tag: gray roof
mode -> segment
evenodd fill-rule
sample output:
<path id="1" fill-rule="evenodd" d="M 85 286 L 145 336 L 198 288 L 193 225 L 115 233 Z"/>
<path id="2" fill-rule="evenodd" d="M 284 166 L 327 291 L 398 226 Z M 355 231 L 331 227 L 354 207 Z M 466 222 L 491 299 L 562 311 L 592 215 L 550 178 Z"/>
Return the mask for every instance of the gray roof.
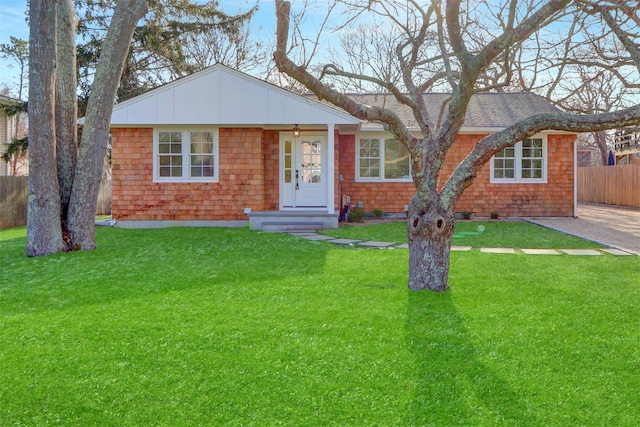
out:
<path id="1" fill-rule="evenodd" d="M 537 94 L 525 92 L 518 93 L 481 93 L 473 95 L 469 103 L 463 128 L 474 128 L 499 129 L 507 127 L 519 120 L 540 113 L 553 113 L 561 111 Z M 410 108 L 398 102 L 392 94 L 364 94 L 362 95 L 349 95 L 354 99 L 367 105 L 386 107 L 396 112 L 407 126 L 411 129 L 418 129 L 417 125 Z M 446 112 L 450 98 L 450 94 L 440 93 L 425 93 L 424 97 L 430 118 L 436 127 Z M 363 123 L 362 128 L 368 130 L 382 129 L 381 125 L 373 123 Z"/>
<path id="2" fill-rule="evenodd" d="M 11 97 L 3 95 L 0 94 L 0 103 L 4 104 L 21 103 L 22 101 L 16 98 Z"/>

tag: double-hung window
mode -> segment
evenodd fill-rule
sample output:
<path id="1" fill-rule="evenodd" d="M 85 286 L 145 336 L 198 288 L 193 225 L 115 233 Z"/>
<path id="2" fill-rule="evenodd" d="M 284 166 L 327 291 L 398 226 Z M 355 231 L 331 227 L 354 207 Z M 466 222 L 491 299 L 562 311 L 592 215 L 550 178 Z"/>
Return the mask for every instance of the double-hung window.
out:
<path id="1" fill-rule="evenodd" d="M 217 182 L 218 178 L 218 136 L 217 129 L 169 129 L 167 130 L 157 130 L 154 135 L 154 177 L 156 181 L 179 182 L 200 181 Z"/>
<path id="2" fill-rule="evenodd" d="M 357 163 L 356 167 L 358 180 L 363 181 L 411 181 L 410 158 L 409 153 L 405 146 L 401 143 L 392 138 L 376 137 L 368 137 L 366 138 L 359 138 L 356 150 L 357 154 L 356 159 Z"/>
<path id="3" fill-rule="evenodd" d="M 510 147 L 506 147 L 495 155 L 491 160 L 491 183 L 545 183 L 547 180 L 547 143 L 546 138 L 542 137 L 526 138 Z"/>

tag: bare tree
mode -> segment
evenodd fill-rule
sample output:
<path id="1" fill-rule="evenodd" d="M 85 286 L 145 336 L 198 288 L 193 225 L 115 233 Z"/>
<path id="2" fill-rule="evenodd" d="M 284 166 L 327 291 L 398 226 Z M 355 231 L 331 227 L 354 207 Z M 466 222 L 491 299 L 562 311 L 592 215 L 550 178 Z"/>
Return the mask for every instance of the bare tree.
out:
<path id="1" fill-rule="evenodd" d="M 265 72 L 269 57 L 269 52 L 263 41 L 252 38 L 250 20 L 240 22 L 232 35 L 213 30 L 201 34 L 189 33 L 183 35 L 183 45 L 189 47 L 190 59 L 194 70 L 200 70 L 217 63 L 220 63 L 247 73 L 256 72 Z M 211 28 L 215 28 L 215 22 L 210 21 Z"/>
<path id="2" fill-rule="evenodd" d="M 59 190 L 55 164 L 55 75 L 56 51 L 55 47 L 56 33 L 56 2 L 44 0 L 31 0 L 29 15 L 30 22 L 29 91 L 29 129 L 30 133 L 29 144 L 29 161 L 30 167 L 27 224 L 27 256 L 45 255 L 57 252 L 64 248 L 60 223 L 60 209 Z"/>
<path id="3" fill-rule="evenodd" d="M 10 44 L 0 44 L 0 58 L 5 59 L 12 59 L 18 66 L 17 98 L 21 100 L 23 96 L 23 91 L 25 87 L 25 81 L 28 74 L 29 54 L 29 46 L 28 42 L 13 36 L 10 36 Z"/>
<path id="4" fill-rule="evenodd" d="M 117 4 L 105 38 L 88 102 L 78 159 L 74 175 L 68 214 L 68 227 L 70 243 L 74 249 L 90 250 L 95 249 L 95 212 L 105 156 L 109 142 L 109 128 L 117 91 L 131 41 L 137 22 L 147 11 L 147 0 L 120 0 Z"/>
<path id="5" fill-rule="evenodd" d="M 227 65 L 234 63 L 252 66 L 253 56 L 260 55 L 261 45 L 250 43 L 245 36 L 249 29 L 247 24 L 257 9 L 257 4 L 236 15 L 227 15 L 216 1 L 184 0 L 157 0 L 148 2 L 149 11 L 135 29 L 117 95 L 118 101 L 123 101 L 159 85 L 195 72 L 211 64 L 209 60 L 231 61 Z M 84 114 L 85 103 L 92 86 L 97 60 L 103 48 L 103 41 L 117 0 L 74 0 L 80 13 L 79 33 L 83 41 L 78 47 L 80 114 Z M 204 51 L 208 38 L 216 44 L 215 53 Z M 228 43 L 223 41 L 226 35 Z"/>
<path id="6" fill-rule="evenodd" d="M 94 218 L 100 179 L 108 140 L 109 124 L 118 85 L 129 46 L 136 23 L 147 11 L 147 0 L 120 0 L 115 8 L 98 65 L 89 102 L 78 160 L 73 167 L 76 145 L 76 126 L 74 78 L 76 67 L 60 66 L 56 69 L 56 62 L 69 61 L 65 56 L 73 50 L 74 11 L 69 0 L 46 1 L 32 0 L 30 4 L 30 50 L 29 107 L 29 158 L 31 170 L 29 177 L 29 195 L 27 225 L 27 256 L 37 256 L 51 254 L 62 250 L 95 248 Z M 66 202 L 66 193 L 70 190 L 67 233 L 63 234 L 61 201 Z M 56 153 L 56 136 L 60 136 L 59 147 L 60 152 Z M 66 188 L 61 193 L 59 178 Z M 69 179 L 73 179 L 72 188 L 67 188 Z M 60 162 L 57 155 L 64 157 Z M 56 102 L 56 92 L 60 97 Z"/>
<path id="7" fill-rule="evenodd" d="M 77 23 L 77 19 L 72 0 L 58 0 L 57 17 L 57 43 L 56 47 L 57 63 L 55 100 L 56 152 L 58 178 L 61 209 L 60 215 L 62 230 L 65 236 L 68 234 L 67 224 L 68 220 L 68 212 L 76 165 L 78 144 L 77 135 L 77 106 L 76 91 L 77 87 L 76 70 L 76 58 L 75 39 Z"/>
<path id="8" fill-rule="evenodd" d="M 512 86 L 506 90 L 522 90 L 535 92 L 565 111 L 581 114 L 601 113 L 629 107 L 640 93 L 640 83 L 637 79 L 637 67 L 613 29 L 600 19 L 592 19 L 597 9 L 610 13 L 626 38 L 636 36 L 623 30 L 625 26 L 635 28 L 637 21 L 636 9 L 623 2 L 612 3 L 602 8 L 594 2 L 579 2 L 582 13 L 573 13 L 573 9 L 568 9 L 566 16 L 561 18 L 566 33 L 561 37 L 536 38 L 511 50 L 513 71 Z M 581 145 L 597 149 L 600 154 L 600 164 L 606 165 L 612 137 L 611 133 L 600 131 L 580 136 L 579 140 Z"/>
<path id="9" fill-rule="evenodd" d="M 290 3 L 282 0 L 276 0 L 277 42 L 274 58 L 279 70 L 302 84 L 319 98 L 332 103 L 358 118 L 381 123 L 407 148 L 411 156 L 412 176 L 417 191 L 410 203 L 407 226 L 410 253 L 409 289 L 419 290 L 428 288 L 438 292 L 448 289 L 449 256 L 455 222 L 454 209 L 464 190 L 472 184 L 479 169 L 501 150 L 541 131 L 551 129 L 575 132 L 589 132 L 640 123 L 640 105 L 613 112 L 584 115 L 559 112 L 533 115 L 480 140 L 444 182 L 439 182 L 441 170 L 447 153 L 454 142 L 463 124 L 470 99 L 475 92 L 510 87 L 513 78 L 512 53 L 516 47 L 534 45 L 547 37 L 564 37 L 562 20 L 577 14 L 580 22 L 595 21 L 610 29 L 624 48 L 628 59 L 637 72 L 640 66 L 640 51 L 637 46 L 637 34 L 631 29 L 635 19 L 616 17 L 618 2 L 610 2 L 611 8 L 602 6 L 605 2 L 595 3 L 577 0 L 552 0 L 541 2 L 512 0 L 495 6 L 489 3 L 478 7 L 469 3 L 462 9 L 460 0 L 433 0 L 427 7 L 414 0 L 392 1 L 344 2 L 352 13 L 346 17 L 348 24 L 370 13 L 382 18 L 396 28 L 399 35 L 394 47 L 393 60 L 401 77 L 399 83 L 384 75 L 361 74 L 358 70 L 345 69 L 346 63 L 325 65 L 320 76 L 313 75 L 307 66 L 299 65 L 290 58 L 288 43 L 290 27 Z M 326 76 L 364 81 L 375 84 L 411 109 L 421 135 L 415 136 L 392 110 L 382 107 L 365 105 L 323 81 Z M 450 100 L 444 106 L 441 120 L 428 115 L 423 95 L 425 90 L 446 84 L 451 90 Z M 637 6 L 627 2 L 621 13 L 637 17 Z M 502 81 L 485 82 L 485 77 L 492 73 Z"/>

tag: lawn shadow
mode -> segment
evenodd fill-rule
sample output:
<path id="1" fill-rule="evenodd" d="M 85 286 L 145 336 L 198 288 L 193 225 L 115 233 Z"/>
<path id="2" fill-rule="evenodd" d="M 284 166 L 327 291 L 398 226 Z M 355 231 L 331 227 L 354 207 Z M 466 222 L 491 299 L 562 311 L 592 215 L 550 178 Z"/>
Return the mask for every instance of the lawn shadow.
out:
<path id="1" fill-rule="evenodd" d="M 260 293 L 261 283 L 286 278 L 305 277 L 322 271 L 330 245 L 323 242 L 313 242 L 291 236 L 274 233 L 260 233 L 246 229 L 206 228 L 175 228 L 137 230 L 121 229 L 99 229 L 96 235 L 98 246 L 97 250 L 54 254 L 49 256 L 28 258 L 24 251 L 25 237 L 17 237 L 0 242 L 0 262 L 11 267 L 0 285 L 0 297 L 5 312 L 56 310 L 85 305 L 109 303 L 114 301 L 140 299 L 162 294 L 213 287 L 225 297 L 235 299 L 240 292 L 249 295 Z"/>
<path id="2" fill-rule="evenodd" d="M 414 397 L 407 415 L 406 425 L 434 425 L 434 420 L 438 420 L 438 425 L 541 425 L 527 405 L 525 398 L 517 394 L 495 369 L 487 366 L 481 359 L 471 339 L 463 318 L 457 311 L 452 300 L 452 291 L 436 294 L 428 291 L 420 292 L 409 292 L 406 332 L 409 347 L 414 356 L 416 371 Z"/>

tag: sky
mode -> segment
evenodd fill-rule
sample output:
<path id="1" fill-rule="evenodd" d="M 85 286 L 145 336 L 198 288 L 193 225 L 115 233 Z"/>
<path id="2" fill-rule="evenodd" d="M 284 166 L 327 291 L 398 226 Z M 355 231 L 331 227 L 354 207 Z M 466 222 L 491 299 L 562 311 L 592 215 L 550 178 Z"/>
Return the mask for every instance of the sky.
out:
<path id="1" fill-rule="evenodd" d="M 0 44 L 8 44 L 11 36 L 17 37 L 28 41 L 29 33 L 28 25 L 25 20 L 26 0 L 0 0 Z M 16 64 L 11 61 L 0 59 L 0 86 L 7 85 L 13 89 L 17 81 L 18 68 Z"/>
<path id="2" fill-rule="evenodd" d="M 235 14 L 241 11 L 246 11 L 259 1 L 259 10 L 251 21 L 251 37 L 259 36 L 269 45 L 274 44 L 276 20 L 274 0 L 218 0 L 219 4 L 224 11 L 230 14 Z M 11 35 L 28 41 L 29 33 L 28 25 L 25 20 L 26 0 L 0 0 L 0 43 L 8 43 Z M 8 86 L 12 89 L 14 94 L 17 93 L 18 67 L 13 61 L 0 59 L 0 87 Z M 317 0 L 317 7 L 305 11 L 305 21 L 303 29 L 307 34 L 317 33 L 317 23 L 324 17 L 326 10 L 324 0 Z M 327 32 L 325 36 L 323 47 L 327 47 L 326 41 L 332 42 L 331 38 L 336 37 L 335 33 Z M 301 0 L 292 0 L 292 9 L 294 13 L 300 9 Z M 330 43 L 336 48 L 338 43 Z M 202 2 L 207 0 L 198 0 Z"/>
<path id="3" fill-rule="evenodd" d="M 0 0 L 0 43 L 5 44 L 10 43 L 10 35 L 24 40 L 28 40 L 29 34 L 29 29 L 25 20 L 26 16 L 26 0 Z M 275 7 L 272 0 L 260 0 L 258 13 L 252 21 L 252 25 L 256 25 L 256 27 L 261 27 L 260 33 L 262 37 L 275 37 Z M 18 71 L 17 64 L 9 60 L 0 59 L 0 87 L 7 85 L 13 89 L 17 84 L 17 77 Z M 229 14 L 234 14 L 241 10 L 244 11 L 255 5 L 255 0 L 220 0 L 219 3 L 222 9 Z"/>

